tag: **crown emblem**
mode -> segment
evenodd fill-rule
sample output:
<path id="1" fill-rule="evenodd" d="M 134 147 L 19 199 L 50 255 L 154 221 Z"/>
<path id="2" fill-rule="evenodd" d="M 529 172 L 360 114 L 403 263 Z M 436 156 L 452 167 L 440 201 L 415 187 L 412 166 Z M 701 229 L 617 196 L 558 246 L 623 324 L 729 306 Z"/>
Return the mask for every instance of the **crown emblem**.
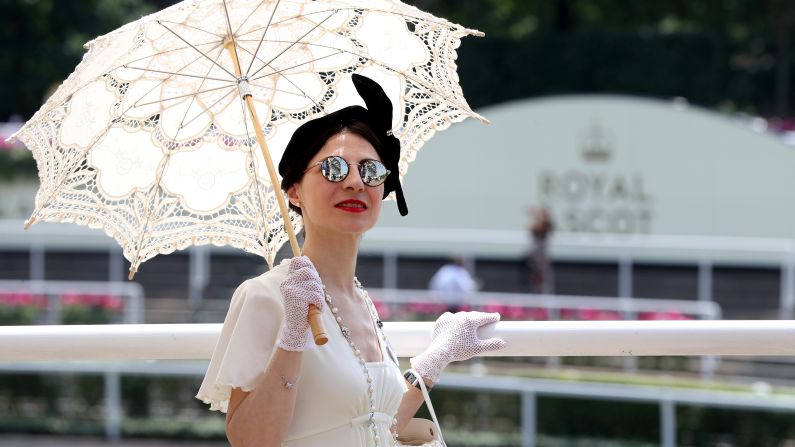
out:
<path id="1" fill-rule="evenodd" d="M 615 139 L 612 133 L 602 127 L 598 121 L 594 120 L 589 127 L 580 134 L 581 146 L 581 153 L 584 160 L 588 162 L 606 162 L 610 160 Z"/>

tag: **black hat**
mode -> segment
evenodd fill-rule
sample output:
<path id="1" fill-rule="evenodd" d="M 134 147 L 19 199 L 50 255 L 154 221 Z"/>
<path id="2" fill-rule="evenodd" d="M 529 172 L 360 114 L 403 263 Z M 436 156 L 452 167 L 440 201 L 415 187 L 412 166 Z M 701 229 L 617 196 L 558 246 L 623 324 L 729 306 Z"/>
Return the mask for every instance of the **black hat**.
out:
<path id="1" fill-rule="evenodd" d="M 399 177 L 400 140 L 392 135 L 392 104 L 379 84 L 364 76 L 353 73 L 352 78 L 355 88 L 366 104 L 367 108 L 356 105 L 347 107 L 303 124 L 295 131 L 286 147 L 278 166 L 279 172 L 282 176 L 282 189 L 286 190 L 301 178 L 309 162 L 330 137 L 349 124 L 360 122 L 365 124 L 377 135 L 381 146 L 375 148 L 382 162 L 391 173 L 384 184 L 384 199 L 394 190 L 399 211 L 402 216 L 407 215 L 407 209 Z"/>

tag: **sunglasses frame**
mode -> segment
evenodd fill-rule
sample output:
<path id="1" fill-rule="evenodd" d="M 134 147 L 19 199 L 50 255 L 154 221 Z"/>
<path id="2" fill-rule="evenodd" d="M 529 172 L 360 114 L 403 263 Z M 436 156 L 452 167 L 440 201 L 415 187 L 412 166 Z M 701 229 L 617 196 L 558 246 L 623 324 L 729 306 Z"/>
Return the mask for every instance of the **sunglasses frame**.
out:
<path id="1" fill-rule="evenodd" d="M 363 183 L 369 187 L 376 187 L 384 184 L 391 172 L 381 161 L 373 159 L 365 159 L 358 163 L 350 163 L 342 157 L 338 155 L 331 155 L 309 166 L 304 172 L 305 173 L 317 166 L 321 166 L 321 174 L 328 182 L 337 183 L 344 181 L 350 173 L 351 169 L 351 166 L 356 166 Z M 386 172 L 381 182 L 373 185 L 366 182 L 361 168 L 368 162 L 372 162 L 383 166 Z M 347 171 L 336 180 L 329 178 L 328 170 L 322 165 L 332 159 L 338 159 L 342 162 L 341 165 L 345 164 Z"/>

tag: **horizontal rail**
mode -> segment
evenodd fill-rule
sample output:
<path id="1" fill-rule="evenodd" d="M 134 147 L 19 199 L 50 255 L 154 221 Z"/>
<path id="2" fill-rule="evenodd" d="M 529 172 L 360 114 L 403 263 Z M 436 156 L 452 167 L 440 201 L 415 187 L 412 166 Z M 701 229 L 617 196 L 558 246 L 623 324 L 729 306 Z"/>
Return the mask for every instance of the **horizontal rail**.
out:
<path id="1" fill-rule="evenodd" d="M 720 320 L 712 321 L 506 321 L 484 328 L 480 337 L 499 336 L 508 342 L 508 348 L 489 356 L 656 356 L 677 355 L 698 356 L 705 355 L 784 356 L 795 355 L 795 321 L 767 320 Z M 126 324 L 122 325 L 45 326 L 0 326 L 0 362 L 33 361 L 198 359 L 210 358 L 220 332 L 221 324 L 184 324 L 146 325 Z M 430 343 L 433 322 L 390 322 L 383 326 L 399 357 L 416 355 Z"/>
<path id="2" fill-rule="evenodd" d="M 74 292 L 76 293 L 99 294 L 112 294 L 134 296 L 144 296 L 144 290 L 140 283 L 125 281 L 114 282 L 112 281 L 71 281 L 51 280 L 0 280 L 0 291 L 24 291 L 36 294 L 58 294 Z"/>
<path id="3" fill-rule="evenodd" d="M 688 389 L 658 385 L 653 386 L 596 382 L 584 382 L 489 375 L 477 375 L 446 372 L 436 386 L 440 388 L 484 392 L 513 394 L 526 392 L 545 395 L 625 401 L 652 402 L 667 400 L 680 404 L 703 405 L 714 407 L 739 408 L 768 411 L 780 411 L 795 412 L 795 396 L 763 394 L 747 392 Z M 0 373 L 12 373 L 103 374 L 110 373 L 139 376 L 202 377 L 207 369 L 206 361 L 194 362 L 80 362 L 74 363 L 52 362 L 14 363 L 0 364 Z"/>
<path id="4" fill-rule="evenodd" d="M 445 373 L 437 386 L 460 390 L 497 392 L 511 394 L 519 392 L 533 393 L 538 395 L 559 396 L 607 400 L 649 402 L 671 401 L 677 404 L 770 411 L 795 412 L 795 398 L 785 395 L 755 394 L 732 391 L 719 391 L 695 389 L 685 389 L 673 387 L 592 382 L 580 382 L 497 376 L 485 376 L 474 378 L 470 375 Z"/>
<path id="5" fill-rule="evenodd" d="M 510 306 L 533 307 L 558 310 L 567 309 L 595 309 L 634 312 L 667 312 L 674 311 L 707 319 L 720 319 L 722 313 L 720 305 L 713 301 L 700 301 L 676 299 L 641 298 L 565 295 L 494 292 L 480 291 L 458 297 L 459 304 L 465 304 L 479 306 L 493 304 Z M 442 293 L 426 290 L 368 288 L 368 294 L 376 301 L 391 304 L 426 303 L 444 303 L 447 297 Z"/>
<path id="6" fill-rule="evenodd" d="M 758 252 L 795 255 L 795 238 L 656 234 L 618 234 L 554 232 L 550 240 L 552 247 L 568 247 L 598 249 L 647 249 L 652 250 L 667 249 L 697 252 L 708 250 L 721 251 Z M 498 245 L 513 247 L 523 247 L 529 242 L 529 233 L 524 230 L 463 228 L 431 228 L 375 227 L 365 235 L 364 242 L 392 244 L 398 250 L 401 243 L 443 243 L 452 245 L 471 244 Z M 116 243 L 102 232 L 80 226 L 40 223 L 24 231 L 24 221 L 20 219 L 0 219 L 0 246 L 21 248 L 35 245 L 78 249 L 85 246 L 91 249 L 116 247 Z"/>

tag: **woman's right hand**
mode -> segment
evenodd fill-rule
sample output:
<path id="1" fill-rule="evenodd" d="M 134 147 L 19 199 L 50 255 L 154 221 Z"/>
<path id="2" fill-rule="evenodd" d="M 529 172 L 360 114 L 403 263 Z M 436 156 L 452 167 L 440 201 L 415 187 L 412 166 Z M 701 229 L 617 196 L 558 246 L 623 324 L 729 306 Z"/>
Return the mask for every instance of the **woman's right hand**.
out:
<path id="1" fill-rule="evenodd" d="M 287 276 L 280 286 L 284 303 L 285 317 L 281 328 L 278 346 L 285 350 L 292 351 L 305 351 L 309 337 L 307 333 L 309 329 L 308 314 L 309 304 L 314 305 L 323 310 L 325 295 L 323 285 L 318 273 L 307 256 L 299 256 L 289 260 L 289 271 Z"/>

